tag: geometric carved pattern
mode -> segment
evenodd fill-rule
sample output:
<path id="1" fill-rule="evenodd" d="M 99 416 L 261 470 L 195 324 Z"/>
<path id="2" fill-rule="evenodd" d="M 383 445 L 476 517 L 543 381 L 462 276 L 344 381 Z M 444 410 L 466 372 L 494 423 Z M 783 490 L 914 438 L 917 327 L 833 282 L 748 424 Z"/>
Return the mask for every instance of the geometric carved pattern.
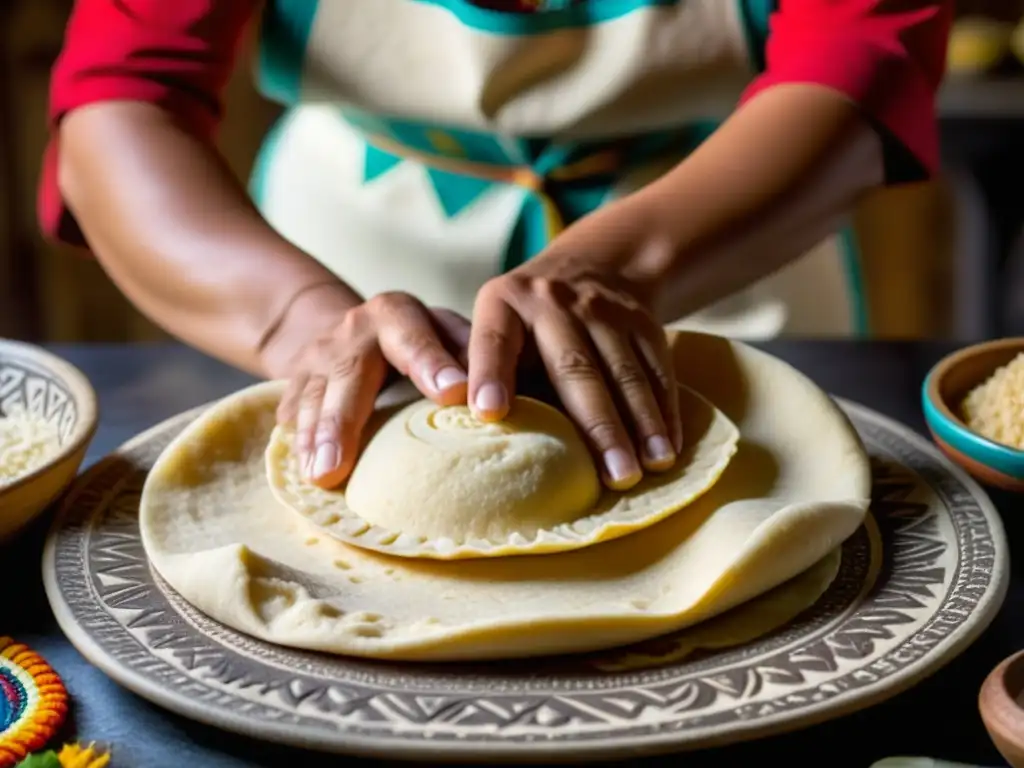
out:
<path id="1" fill-rule="evenodd" d="M 59 441 L 62 445 L 77 425 L 78 415 L 74 399 L 69 390 L 61 380 L 40 366 L 35 366 L 29 361 L 5 358 L 0 361 L 0 418 L 13 411 L 26 411 L 31 416 L 57 425 Z"/>
<path id="2" fill-rule="evenodd" d="M 145 473 L 163 449 L 200 411 L 186 413 L 144 434 L 89 472 L 69 499 L 47 547 L 46 587 L 63 628 L 84 654 L 125 685 L 175 711 L 227 728 L 259 733 L 264 738 L 328 750 L 399 755 L 535 757 L 566 749 L 576 755 L 696 748 L 727 734 L 734 741 L 867 705 L 907 687 L 969 644 L 995 615 L 1007 585 L 1007 547 L 997 514 L 980 489 L 920 438 L 899 425 L 860 406 L 842 403 L 873 457 L 874 487 L 870 521 L 845 543 L 840 573 L 822 600 L 790 624 L 748 646 L 659 663 L 674 647 L 667 637 L 619 651 L 565 659 L 468 666 L 384 664 L 295 651 L 254 640 L 214 622 L 188 605 L 149 568 L 140 539 L 136 513 Z M 649 660 L 644 668 L 608 672 L 624 654 Z"/>

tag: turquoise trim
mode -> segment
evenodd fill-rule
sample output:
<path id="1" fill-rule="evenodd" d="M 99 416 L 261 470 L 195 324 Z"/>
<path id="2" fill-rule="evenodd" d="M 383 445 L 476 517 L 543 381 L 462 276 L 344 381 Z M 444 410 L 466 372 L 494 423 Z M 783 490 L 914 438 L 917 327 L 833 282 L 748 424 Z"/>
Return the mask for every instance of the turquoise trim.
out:
<path id="1" fill-rule="evenodd" d="M 341 111 L 342 116 L 346 122 L 364 134 L 388 136 L 390 138 L 394 138 L 391 133 L 391 126 L 394 121 L 383 118 L 378 115 L 345 106 Z"/>
<path id="2" fill-rule="evenodd" d="M 526 200 L 522 209 L 521 218 L 525 222 L 523 246 L 522 250 L 507 259 L 509 263 L 516 261 L 520 263 L 528 261 L 541 253 L 550 243 L 550 234 L 549 223 L 544 204 L 540 198 L 530 195 Z"/>
<path id="3" fill-rule="evenodd" d="M 640 10 L 674 6 L 686 0 L 587 0 L 566 6 L 530 13 L 505 12 L 474 6 L 467 0 L 414 0 L 414 1 L 439 7 L 454 15 L 462 25 L 484 32 L 502 35 L 526 36 L 543 34 L 563 29 L 584 28 L 615 20 Z"/>
<path id="4" fill-rule="evenodd" d="M 267 133 L 255 159 L 248 184 L 250 196 L 257 208 L 262 208 L 266 197 L 267 181 L 271 164 L 284 131 L 285 125 L 291 116 L 291 112 L 285 112 L 273 125 Z"/>
<path id="5" fill-rule="evenodd" d="M 511 236 L 503 254 L 500 267 L 501 273 L 505 273 L 532 259 L 544 250 L 550 243 L 549 223 L 544 204 L 539 198 L 533 195 L 526 195 L 524 199 Z"/>
<path id="6" fill-rule="evenodd" d="M 766 68 L 765 51 L 769 33 L 769 22 L 771 15 L 777 8 L 778 0 L 736 0 L 741 21 L 751 61 L 756 71 L 761 73 Z"/>
<path id="7" fill-rule="evenodd" d="M 365 146 L 363 181 L 368 182 L 375 180 L 397 166 L 404 160 L 400 157 L 370 145 Z"/>
<path id="8" fill-rule="evenodd" d="M 378 115 L 345 105 L 339 111 L 346 122 L 366 136 L 381 136 L 420 152 L 457 159 L 466 159 L 491 165 L 518 166 L 526 163 L 526 140 L 504 138 L 492 133 L 468 130 Z M 443 144 L 438 144 L 438 138 L 443 139 Z"/>
<path id="9" fill-rule="evenodd" d="M 367 137 L 380 136 L 416 151 L 457 161 L 464 159 L 489 165 L 509 167 L 523 165 L 522 141 L 510 140 L 503 141 L 498 135 L 378 116 L 347 106 L 340 111 L 346 122 Z M 473 203 L 493 185 L 490 181 L 429 167 L 424 167 L 442 209 L 448 217 L 454 217 Z M 403 157 L 379 148 L 368 142 L 365 151 L 363 180 L 368 184 L 405 161 Z M 511 142 L 515 155 L 511 154 L 508 146 Z"/>
<path id="10" fill-rule="evenodd" d="M 549 9 L 531 13 L 498 11 L 473 5 L 469 0 L 409 0 L 438 7 L 456 17 L 466 27 L 497 35 L 520 36 L 540 35 L 563 29 L 581 29 L 616 20 L 638 11 L 676 6 L 686 0 L 586 0 L 576 3 L 555 2 Z M 318 8 L 320 0 L 269 0 L 263 14 L 257 60 L 257 82 L 260 92 L 269 99 L 290 105 L 298 102 L 301 94 L 306 49 Z M 771 0 L 739 0 L 740 2 L 758 4 Z"/>
<path id="11" fill-rule="evenodd" d="M 583 187 L 573 190 L 572 195 L 563 195 L 559 197 L 559 208 L 566 222 L 570 224 L 597 210 L 607 202 L 613 191 L 612 185 L 598 185 L 600 186 Z"/>
<path id="12" fill-rule="evenodd" d="M 301 96 L 306 49 L 320 0 L 269 0 L 263 14 L 257 60 L 257 87 L 266 98 L 288 105 L 298 104 Z"/>
<path id="13" fill-rule="evenodd" d="M 621 174 L 654 159 L 675 156 L 683 157 L 706 139 L 718 127 L 715 121 L 697 121 L 687 126 L 614 141 L 556 143 L 544 140 L 518 138 L 373 115 L 346 107 L 339 111 L 347 123 L 365 138 L 363 182 L 371 183 L 406 161 L 418 165 L 427 176 L 441 208 L 447 217 L 456 217 L 494 186 L 503 183 L 465 173 L 443 170 L 415 156 L 419 154 L 455 162 L 464 161 L 495 167 L 526 167 L 545 180 L 544 195 L 525 191 L 521 208 L 502 260 L 502 271 L 507 271 L 530 259 L 548 246 L 552 232 L 552 223 L 547 204 L 553 204 L 565 225 L 569 225 L 604 205 Z M 620 154 L 619 162 L 604 171 L 573 179 L 558 179 L 557 171 L 608 149 Z M 374 145 L 374 137 L 396 143 L 398 147 L 383 149 Z M 402 157 L 402 146 L 410 151 L 410 158 Z"/>
<path id="14" fill-rule="evenodd" d="M 469 176 L 456 174 L 428 167 L 427 174 L 431 181 L 436 194 L 446 214 L 450 218 L 455 216 L 468 207 L 494 185 L 490 181 Z"/>
<path id="15" fill-rule="evenodd" d="M 929 394 L 933 373 L 929 373 L 922 386 L 922 406 L 926 422 L 937 438 L 959 453 L 1016 480 L 1024 480 L 1024 452 L 1007 447 L 991 441 L 969 430 L 966 426 L 952 420 L 943 414 L 933 402 Z"/>
<path id="16" fill-rule="evenodd" d="M 851 296 L 852 315 L 851 320 L 853 326 L 854 334 L 862 337 L 870 335 L 870 328 L 869 311 L 863 274 L 861 264 L 860 251 L 855 232 L 852 227 L 846 227 L 838 234 L 838 243 Z"/>

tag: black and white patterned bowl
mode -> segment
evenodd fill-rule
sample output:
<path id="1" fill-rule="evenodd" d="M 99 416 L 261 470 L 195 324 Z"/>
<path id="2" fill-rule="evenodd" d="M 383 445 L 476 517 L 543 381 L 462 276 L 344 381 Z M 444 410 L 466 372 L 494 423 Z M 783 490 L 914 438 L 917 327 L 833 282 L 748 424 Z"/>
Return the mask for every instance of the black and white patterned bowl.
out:
<path id="1" fill-rule="evenodd" d="M 56 426 L 60 448 L 48 462 L 36 470 L 0 487 L 0 542 L 11 538 L 67 489 L 76 476 L 97 426 L 98 410 L 96 394 L 85 375 L 71 364 L 48 352 L 26 343 L 0 339 L 0 420 L 12 410 L 21 409 Z"/>

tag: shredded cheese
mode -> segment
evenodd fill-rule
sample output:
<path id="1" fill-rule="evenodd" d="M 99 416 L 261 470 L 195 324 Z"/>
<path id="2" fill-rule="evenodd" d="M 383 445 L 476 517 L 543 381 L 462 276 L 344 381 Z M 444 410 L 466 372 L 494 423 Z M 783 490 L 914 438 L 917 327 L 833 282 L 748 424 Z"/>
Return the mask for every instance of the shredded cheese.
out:
<path id="1" fill-rule="evenodd" d="M 9 409 L 5 417 L 0 419 L 0 489 L 44 466 L 60 450 L 59 435 L 56 425 L 29 414 L 21 409 Z"/>
<path id="2" fill-rule="evenodd" d="M 961 406 L 963 420 L 969 429 L 995 442 L 1017 449 L 1024 449 L 1024 353 L 1020 353 L 1009 363 L 999 368 L 986 380 L 968 393 Z"/>

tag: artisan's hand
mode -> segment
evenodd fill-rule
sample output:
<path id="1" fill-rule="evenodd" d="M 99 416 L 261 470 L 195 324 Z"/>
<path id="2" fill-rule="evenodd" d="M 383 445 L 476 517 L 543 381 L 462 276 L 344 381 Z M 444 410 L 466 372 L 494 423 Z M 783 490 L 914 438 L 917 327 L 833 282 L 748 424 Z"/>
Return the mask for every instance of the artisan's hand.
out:
<path id="1" fill-rule="evenodd" d="M 442 405 L 465 403 L 467 385 L 465 354 L 469 336 L 469 322 L 452 311 L 428 309 L 412 296 L 400 293 L 381 294 L 343 313 L 336 324 L 304 346 L 292 366 L 287 389 L 278 409 L 278 423 L 295 425 L 295 450 L 305 478 L 324 488 L 334 488 L 347 478 L 357 458 L 361 434 L 374 408 L 375 401 L 388 376 L 389 365 L 402 376 L 408 376 L 423 395 Z"/>
<path id="2" fill-rule="evenodd" d="M 497 420 L 507 413 L 514 388 L 518 358 L 529 335 L 568 414 L 582 431 L 603 467 L 606 484 L 615 489 L 627 489 L 639 481 L 645 469 L 663 471 L 673 465 L 682 443 L 674 369 L 664 330 L 648 310 L 651 289 L 626 278 L 622 265 L 644 254 L 631 251 L 649 249 L 649 233 L 621 206 L 613 206 L 571 227 L 545 252 L 515 270 L 489 281 L 479 292 L 474 310 L 469 348 L 469 404 L 480 419 Z"/>

